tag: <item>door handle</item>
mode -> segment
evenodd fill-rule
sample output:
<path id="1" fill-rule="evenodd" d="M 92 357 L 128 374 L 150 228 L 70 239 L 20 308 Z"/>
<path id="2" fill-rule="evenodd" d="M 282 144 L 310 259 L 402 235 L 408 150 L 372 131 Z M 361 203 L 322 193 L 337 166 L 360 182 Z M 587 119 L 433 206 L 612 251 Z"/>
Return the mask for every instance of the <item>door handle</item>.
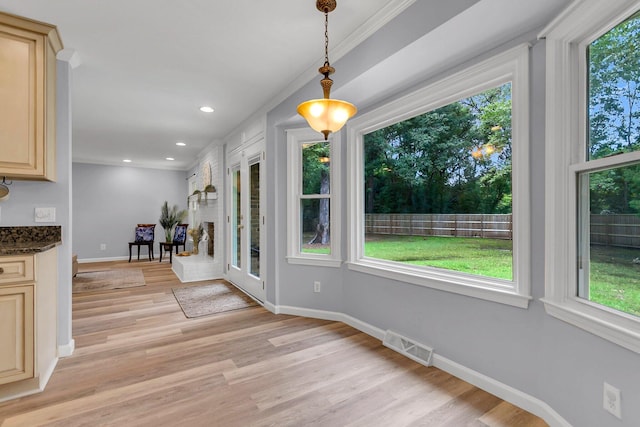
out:
<path id="1" fill-rule="evenodd" d="M 238 225 L 237 228 L 239 229 L 243 229 L 244 227 L 244 225 Z"/>

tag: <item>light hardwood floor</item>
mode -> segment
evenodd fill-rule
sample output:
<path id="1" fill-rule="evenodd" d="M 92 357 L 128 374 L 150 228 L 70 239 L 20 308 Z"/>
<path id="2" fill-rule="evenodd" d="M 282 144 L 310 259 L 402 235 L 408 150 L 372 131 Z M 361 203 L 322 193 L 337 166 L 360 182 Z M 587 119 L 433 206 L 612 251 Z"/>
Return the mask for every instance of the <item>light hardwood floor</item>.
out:
<path id="1" fill-rule="evenodd" d="M 194 319 L 185 318 L 171 291 L 172 287 L 197 285 L 199 283 L 181 284 L 171 271 L 168 263 L 141 261 L 82 264 L 81 270 L 101 268 L 142 268 L 146 281 L 145 287 L 77 294 L 73 298 L 73 332 L 77 347 L 72 357 L 61 359 L 44 393 L 0 404 L 0 426 L 11 426 L 311 426 L 520 426 L 535 427 L 548 425 L 542 420 L 436 368 L 428 368 L 382 346 L 381 342 L 342 323 L 284 315 L 275 315 L 260 306 Z"/>

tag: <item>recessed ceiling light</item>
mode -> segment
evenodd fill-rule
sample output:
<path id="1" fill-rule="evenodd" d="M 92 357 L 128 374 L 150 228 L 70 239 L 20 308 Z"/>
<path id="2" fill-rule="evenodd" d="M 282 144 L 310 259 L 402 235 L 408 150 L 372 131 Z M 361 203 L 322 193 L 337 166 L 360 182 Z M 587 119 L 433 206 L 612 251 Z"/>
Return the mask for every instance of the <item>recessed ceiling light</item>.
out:
<path id="1" fill-rule="evenodd" d="M 186 146 L 186 143 L 182 142 L 177 142 L 176 145 L 179 146 Z"/>
<path id="2" fill-rule="evenodd" d="M 212 107 L 206 106 L 202 106 L 201 108 L 200 106 L 200 111 L 208 113 L 210 113 L 214 112 L 214 109 Z"/>
<path id="3" fill-rule="evenodd" d="M 166 160 L 171 161 L 176 160 L 174 158 L 170 157 L 166 157 Z"/>
<path id="4" fill-rule="evenodd" d="M 123 162 L 127 163 L 131 163 L 133 161 L 129 159 L 124 159 Z"/>

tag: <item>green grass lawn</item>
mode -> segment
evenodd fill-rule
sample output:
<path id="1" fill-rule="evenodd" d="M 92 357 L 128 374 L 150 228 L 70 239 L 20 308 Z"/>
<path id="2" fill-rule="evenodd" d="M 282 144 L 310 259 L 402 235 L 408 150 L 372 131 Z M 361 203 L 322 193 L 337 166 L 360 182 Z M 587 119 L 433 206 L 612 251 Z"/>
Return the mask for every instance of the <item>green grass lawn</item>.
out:
<path id="1" fill-rule="evenodd" d="M 368 234 L 365 243 L 365 256 L 375 258 L 417 265 L 428 266 L 503 279 L 512 280 L 512 242 L 508 240 L 450 237 L 435 237 L 387 235 L 372 235 Z"/>
<path id="2" fill-rule="evenodd" d="M 591 251 L 589 300 L 640 317 L 640 264 L 632 262 L 640 256 L 640 250 L 614 247 L 592 245 Z"/>

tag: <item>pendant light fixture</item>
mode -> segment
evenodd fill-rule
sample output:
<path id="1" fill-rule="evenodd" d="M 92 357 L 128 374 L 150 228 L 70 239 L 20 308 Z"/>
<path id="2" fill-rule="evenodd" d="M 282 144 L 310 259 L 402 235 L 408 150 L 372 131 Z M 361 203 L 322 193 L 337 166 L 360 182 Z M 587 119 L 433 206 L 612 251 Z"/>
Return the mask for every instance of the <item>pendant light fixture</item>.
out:
<path id="1" fill-rule="evenodd" d="M 319 73 L 325 77 L 321 81 L 321 85 L 323 89 L 324 98 L 320 99 L 313 99 L 299 104 L 297 108 L 297 112 L 306 119 L 310 127 L 324 135 L 326 141 L 330 133 L 339 131 L 343 127 L 347 120 L 357 112 L 357 108 L 352 104 L 345 101 L 334 99 L 330 99 L 330 90 L 333 82 L 329 75 L 333 74 L 336 70 L 329 64 L 328 53 L 328 13 L 336 9 L 337 4 L 335 0 L 316 0 L 316 8 L 325 15 L 325 61 L 323 66 L 319 68 Z"/>

